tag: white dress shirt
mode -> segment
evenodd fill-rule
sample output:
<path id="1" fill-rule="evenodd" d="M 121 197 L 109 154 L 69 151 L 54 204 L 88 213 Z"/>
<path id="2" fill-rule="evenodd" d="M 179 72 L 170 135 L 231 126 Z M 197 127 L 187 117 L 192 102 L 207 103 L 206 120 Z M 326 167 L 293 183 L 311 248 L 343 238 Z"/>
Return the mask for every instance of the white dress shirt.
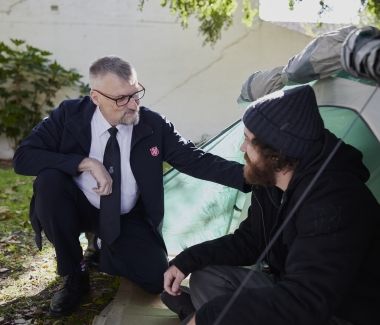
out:
<path id="1" fill-rule="evenodd" d="M 118 130 L 117 137 L 120 149 L 121 161 L 121 214 L 127 213 L 134 207 L 139 195 L 138 187 L 130 166 L 130 154 L 133 125 L 117 125 Z M 96 159 L 102 162 L 106 144 L 110 135 L 108 130 L 111 126 L 105 119 L 97 106 L 91 121 L 91 131 L 92 137 L 89 157 Z M 95 207 L 99 209 L 100 207 L 100 196 L 92 190 L 97 187 L 96 181 L 89 171 L 85 171 L 78 176 L 74 177 L 75 182 L 85 195 L 90 203 Z"/>

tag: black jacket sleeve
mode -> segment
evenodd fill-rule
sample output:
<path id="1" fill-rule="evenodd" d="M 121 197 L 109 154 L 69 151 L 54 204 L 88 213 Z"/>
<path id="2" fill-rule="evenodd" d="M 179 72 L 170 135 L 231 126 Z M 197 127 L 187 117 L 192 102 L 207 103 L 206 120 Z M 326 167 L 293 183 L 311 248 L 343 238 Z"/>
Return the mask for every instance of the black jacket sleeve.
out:
<path id="1" fill-rule="evenodd" d="M 175 257 L 170 263 L 171 264 L 176 266 L 186 275 L 209 265 L 251 265 L 255 263 L 259 255 L 258 243 L 256 237 L 252 236 L 254 223 L 252 219 L 255 217 L 251 215 L 250 208 L 248 214 L 249 216 L 242 222 L 237 230 L 232 234 L 226 235 L 222 237 L 195 245 L 185 250 Z"/>
<path id="2" fill-rule="evenodd" d="M 62 135 L 66 118 L 65 107 L 64 101 L 57 109 L 53 110 L 49 117 L 45 119 L 34 128 L 29 136 L 25 138 L 17 149 L 14 155 L 13 162 L 15 172 L 20 174 L 36 176 L 43 170 L 49 168 L 57 169 L 72 176 L 78 175 L 78 164 L 87 156 L 74 153 L 63 153 L 59 152 Z"/>
<path id="3" fill-rule="evenodd" d="M 245 192 L 250 192 L 250 187 L 245 183 L 243 173 L 243 165 L 239 163 L 227 160 L 213 154 L 207 153 L 197 147 L 191 142 L 184 139 L 175 129 L 173 124 L 166 119 L 163 119 L 163 130 L 165 145 L 164 159 L 175 168 L 182 172 L 191 176 L 205 180 L 212 181 L 224 185 L 238 189 Z"/>

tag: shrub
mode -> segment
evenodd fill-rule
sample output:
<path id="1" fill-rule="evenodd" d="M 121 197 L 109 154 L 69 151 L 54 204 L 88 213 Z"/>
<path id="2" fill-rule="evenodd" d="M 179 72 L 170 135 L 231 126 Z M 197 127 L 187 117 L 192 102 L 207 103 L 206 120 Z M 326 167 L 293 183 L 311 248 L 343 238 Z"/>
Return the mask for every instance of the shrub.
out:
<path id="1" fill-rule="evenodd" d="M 0 133 L 11 139 L 14 148 L 19 143 L 42 118 L 43 114 L 48 110 L 53 107 L 53 100 L 59 90 L 65 87 L 75 87 L 83 94 L 86 90 L 87 86 L 83 84 L 80 80 L 82 76 L 73 69 L 67 70 L 55 61 L 50 60 L 51 53 L 26 44 L 24 40 L 10 39 L 11 45 L 9 46 L 3 42 L 0 42 Z"/>

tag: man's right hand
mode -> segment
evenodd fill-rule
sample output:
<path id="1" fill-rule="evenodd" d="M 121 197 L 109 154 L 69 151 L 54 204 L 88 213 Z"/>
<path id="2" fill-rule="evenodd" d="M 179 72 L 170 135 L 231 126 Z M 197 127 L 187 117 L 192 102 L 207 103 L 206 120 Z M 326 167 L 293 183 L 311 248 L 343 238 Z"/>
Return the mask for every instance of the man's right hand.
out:
<path id="1" fill-rule="evenodd" d="M 110 175 L 104 166 L 101 162 L 93 158 L 89 158 L 87 157 L 81 161 L 78 167 L 78 171 L 82 172 L 85 171 L 89 171 L 96 181 L 98 186 L 97 188 L 93 188 L 94 192 L 95 192 L 101 196 L 108 195 L 112 193 L 112 179 Z"/>
<path id="2" fill-rule="evenodd" d="M 164 274 L 164 288 L 166 292 L 172 295 L 179 295 L 181 294 L 180 285 L 181 284 L 185 277 L 185 276 L 176 266 L 172 265 L 167 270 Z"/>

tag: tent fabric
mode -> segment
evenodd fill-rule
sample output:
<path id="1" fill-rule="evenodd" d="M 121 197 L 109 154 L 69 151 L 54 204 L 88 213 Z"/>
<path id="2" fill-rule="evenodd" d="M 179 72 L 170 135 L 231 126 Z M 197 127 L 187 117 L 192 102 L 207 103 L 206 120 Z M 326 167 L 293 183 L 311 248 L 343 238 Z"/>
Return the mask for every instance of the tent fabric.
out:
<path id="1" fill-rule="evenodd" d="M 343 73 L 341 73 L 335 77 L 326 78 L 323 82 L 316 82 L 313 87 L 316 94 L 317 100 L 319 106 L 332 106 L 346 108 L 354 110 L 362 115 L 368 126 L 378 139 L 380 139 L 380 111 L 378 103 L 380 103 L 380 89 L 375 83 L 353 77 Z"/>
<path id="2" fill-rule="evenodd" d="M 188 246 L 213 238 L 219 237 L 228 233 L 240 223 L 241 214 L 245 200 L 245 194 L 235 189 L 210 182 L 200 180 L 184 174 L 180 173 L 176 170 L 172 169 L 164 175 L 165 210 L 165 214 L 162 231 L 168 251 L 169 255 L 176 255 Z M 240 151 L 240 147 L 243 131 L 243 125 L 239 120 L 226 130 L 203 146 L 202 149 L 230 160 L 243 162 L 243 155 Z"/>
<path id="3" fill-rule="evenodd" d="M 342 44 L 345 40 L 347 36 L 351 31 L 357 29 L 353 26 L 348 26 L 334 31 L 323 34 L 313 40 L 299 53 L 292 57 L 282 71 L 282 77 L 284 84 L 295 83 L 305 83 L 313 80 L 325 78 L 342 69 L 340 60 Z"/>
<path id="4" fill-rule="evenodd" d="M 371 26 L 365 26 L 365 27 L 352 30 L 347 37 L 342 46 L 341 57 L 341 62 L 344 69 L 348 72 L 357 77 L 370 78 L 380 83 L 380 30 Z"/>
<path id="5" fill-rule="evenodd" d="M 282 75 L 283 66 L 280 66 L 269 70 L 259 71 L 254 72 L 243 84 L 241 90 L 240 96 L 238 98 L 238 103 L 243 101 L 246 102 L 251 102 L 265 95 L 275 91 L 281 89 L 284 85 L 281 75 Z"/>

